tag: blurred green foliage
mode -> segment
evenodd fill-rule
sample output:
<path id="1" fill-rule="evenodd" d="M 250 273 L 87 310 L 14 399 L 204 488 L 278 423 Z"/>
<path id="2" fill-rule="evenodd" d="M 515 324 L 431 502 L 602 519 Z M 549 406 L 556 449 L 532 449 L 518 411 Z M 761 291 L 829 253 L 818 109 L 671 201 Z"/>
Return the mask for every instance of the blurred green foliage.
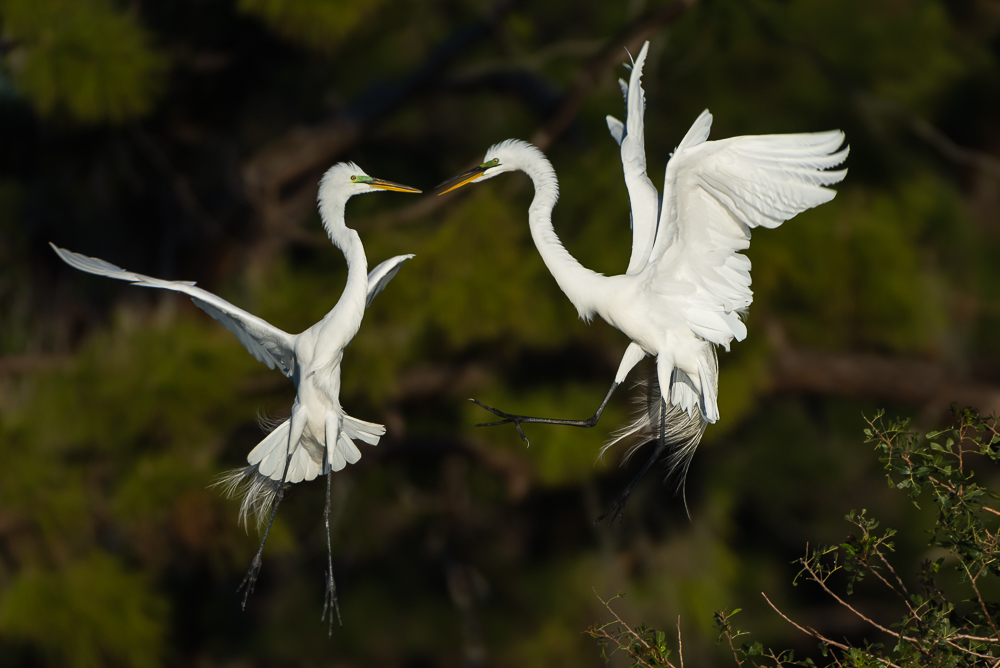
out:
<path id="1" fill-rule="evenodd" d="M 0 17 L 4 38 L 14 46 L 5 59 L 5 64 L 15 86 L 42 115 L 62 112 L 74 119 L 85 122 L 120 122 L 149 113 L 162 87 L 167 64 L 166 58 L 152 47 L 148 31 L 108 0 L 4 0 L 0 5 Z"/>
<path id="2" fill-rule="evenodd" d="M 279 252 L 251 277 L 243 270 L 264 236 L 261 214 L 239 178 L 269 143 L 347 116 L 364 124 L 363 136 L 345 155 L 373 174 L 427 189 L 482 157 L 488 146 L 509 137 L 531 138 L 611 33 L 661 7 L 662 2 L 516 4 L 447 62 L 431 59 L 444 44 L 458 44 L 488 9 L 478 2 L 378 3 L 182 0 L 173 3 L 0 0 L 3 84 L 0 88 L 0 576 L 0 667 L 28 665 L 605 665 L 582 631 L 605 610 L 593 592 L 628 591 L 615 610 L 666 631 L 683 615 L 688 665 L 728 665 L 731 657 L 715 646 L 711 611 L 740 604 L 762 642 L 819 659 L 814 642 L 797 643 L 757 594 L 767 590 L 782 609 L 844 636 L 822 598 L 788 587 L 803 541 L 838 542 L 847 510 L 864 506 L 896 529 L 896 555 L 924 555 L 932 515 L 900 502 L 855 437 L 871 401 L 774 391 L 775 330 L 792 346 L 834 354 L 875 353 L 919 359 L 986 383 L 1000 370 L 994 335 L 1000 323 L 1000 231 L 995 177 L 987 167 L 998 131 L 1000 21 L 987 2 L 702 0 L 653 36 L 644 78 L 649 176 L 658 184 L 670 152 L 703 107 L 715 114 L 713 137 L 843 128 L 851 145 L 847 177 L 832 202 L 752 239 L 755 302 L 748 315 L 749 338 L 720 357 L 720 422 L 708 430 L 687 483 L 692 518 L 653 474 L 636 489 L 621 527 L 593 527 L 592 521 L 635 470 L 617 470 L 621 451 L 597 461 L 598 449 L 631 410 L 629 392 L 620 389 L 597 429 L 573 430 L 532 425 L 528 449 L 511 427 L 474 429 L 490 416 L 466 400 L 471 396 L 508 410 L 571 417 L 589 414 L 605 393 L 628 341 L 604 322 L 582 323 L 539 260 L 526 225 L 531 186 L 521 175 L 489 182 L 436 209 L 421 200 L 386 195 L 350 202 L 346 217 L 365 242 L 370 266 L 399 253 L 416 254 L 371 308 L 344 358 L 342 402 L 351 415 L 388 425 L 387 438 L 334 480 L 333 561 L 346 627 L 329 642 L 319 618 L 325 564 L 321 484 L 295 486 L 282 507 L 266 550 L 260 585 L 242 614 L 235 591 L 257 543 L 236 526 L 236 505 L 207 487 L 222 470 L 240 465 L 262 435 L 257 418 L 288 415 L 292 386 L 253 360 L 229 334 L 184 299 L 137 290 L 58 267 L 48 241 L 152 275 L 193 280 L 288 331 L 304 330 L 334 306 L 346 274 L 343 257 L 324 237 L 317 215 L 283 222 Z M 623 115 L 617 72 L 602 72 L 569 130 L 547 151 L 561 180 L 554 225 L 569 251 L 597 272 L 620 273 L 629 257 L 628 206 L 617 147 L 606 134 L 605 114 Z M 914 125 L 915 117 L 981 159 L 957 160 Z M 393 106 L 399 83 L 429 62 L 440 71 Z M 893 406 L 933 426 L 941 408 Z"/>
<path id="3" fill-rule="evenodd" d="M 158 666 L 164 653 L 168 604 L 164 597 L 152 591 L 143 575 L 130 572 L 106 554 L 94 553 L 60 571 L 25 572 L 9 586 L 0 605 L 0 631 L 10 638 L 30 642 L 39 647 L 53 664 L 81 668 L 94 668 L 110 665 L 126 665 L 140 668 Z"/>
<path id="4" fill-rule="evenodd" d="M 357 2 L 345 0 L 239 0 L 238 5 L 239 10 L 259 17 L 287 37 L 320 52 L 331 52 L 339 46 L 344 37 L 356 29 L 361 22 L 387 4 L 377 1 Z M 399 3 L 393 3 L 393 9 L 398 10 Z"/>

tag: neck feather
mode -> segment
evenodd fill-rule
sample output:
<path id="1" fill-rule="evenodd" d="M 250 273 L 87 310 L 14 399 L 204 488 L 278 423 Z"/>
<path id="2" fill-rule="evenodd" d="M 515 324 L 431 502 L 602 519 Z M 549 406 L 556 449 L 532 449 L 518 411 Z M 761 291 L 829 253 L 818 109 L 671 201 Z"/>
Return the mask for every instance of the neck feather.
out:
<path id="1" fill-rule="evenodd" d="M 580 317 L 588 322 L 596 312 L 595 299 L 601 287 L 602 275 L 582 266 L 563 246 L 552 225 L 552 212 L 558 199 L 558 181 L 552 165 L 544 155 L 533 146 L 522 144 L 513 165 L 527 174 L 532 181 L 535 189 L 535 195 L 529 209 L 529 227 L 535 244 L 546 266 L 560 287 L 577 309 Z"/>
<path id="2" fill-rule="evenodd" d="M 346 308 L 350 311 L 348 317 L 354 324 L 353 330 L 356 332 L 362 320 L 367 296 L 367 260 L 363 246 L 359 236 L 355 230 L 346 227 L 344 212 L 346 200 L 333 199 L 320 201 L 320 211 L 324 226 L 331 240 L 343 253 L 348 265 L 348 274 L 345 288 L 332 314 Z"/>

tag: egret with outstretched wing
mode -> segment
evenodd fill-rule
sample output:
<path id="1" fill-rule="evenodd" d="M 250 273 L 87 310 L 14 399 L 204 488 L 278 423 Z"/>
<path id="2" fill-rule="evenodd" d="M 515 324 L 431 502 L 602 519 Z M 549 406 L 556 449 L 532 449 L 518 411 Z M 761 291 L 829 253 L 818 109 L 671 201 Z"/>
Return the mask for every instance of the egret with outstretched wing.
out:
<path id="1" fill-rule="evenodd" d="M 650 42 L 645 42 L 631 67 L 630 82 L 618 79 L 626 104 L 626 119 L 625 124 L 609 114 L 606 119 L 610 133 L 619 145 L 625 181 L 629 196 L 632 236 L 632 250 L 626 274 L 637 274 L 647 263 L 655 239 L 661 204 L 661 196 L 647 174 L 644 144 L 644 125 L 645 98 L 641 83 L 642 70 Z"/>
<path id="2" fill-rule="evenodd" d="M 733 339 L 744 340 L 747 330 L 739 317 L 751 304 L 750 260 L 739 252 L 748 248 L 752 228 L 774 228 L 803 211 L 832 200 L 836 193 L 825 186 L 841 182 L 847 170 L 828 171 L 846 160 L 843 132 L 748 136 L 707 142 L 712 116 L 706 109 L 696 120 L 668 162 L 661 201 L 647 185 L 642 134 L 643 95 L 639 82 L 645 46 L 633 69 L 626 96 L 628 104 L 626 124 L 608 123 L 613 136 L 619 139 L 632 208 L 635 238 L 627 274 L 608 277 L 585 268 L 563 247 L 552 226 L 551 215 L 558 198 L 558 184 L 554 168 L 539 149 L 521 140 L 508 140 L 490 147 L 482 164 L 446 182 L 440 194 L 511 171 L 524 171 L 536 188 L 528 213 L 531 236 L 547 268 L 586 322 L 599 315 L 631 339 L 610 389 L 593 416 L 584 420 L 542 418 L 512 414 L 475 402 L 503 419 L 483 426 L 513 423 L 524 441 L 522 422 L 594 427 L 613 393 L 636 364 L 648 354 L 657 358 L 655 396 L 651 409 L 623 431 L 632 434 L 651 427 L 658 443 L 645 465 L 597 521 L 613 512 L 611 522 L 620 517 L 632 488 L 655 461 L 665 457 L 670 471 L 678 473 L 680 486 L 706 426 L 719 420 L 717 345 L 728 350 Z"/>
<path id="3" fill-rule="evenodd" d="M 328 551 L 324 616 L 335 611 L 341 619 L 332 572 L 332 555 L 329 532 L 331 474 L 357 462 L 362 455 L 355 442 L 359 441 L 376 446 L 386 427 L 347 416 L 339 401 L 342 352 L 360 328 L 365 309 L 412 255 L 399 255 L 380 264 L 369 274 L 363 245 L 356 231 L 345 226 L 344 210 L 347 200 L 354 195 L 386 191 L 417 193 L 421 190 L 371 177 L 353 163 L 340 163 L 329 169 L 321 180 L 318 198 L 322 221 L 333 243 L 344 253 L 348 268 L 346 287 L 336 305 L 322 320 L 298 335 L 289 334 L 213 294 L 184 281 L 167 281 L 127 271 L 103 260 L 82 255 L 51 245 L 60 258 L 71 266 L 85 272 L 126 281 L 142 286 L 171 290 L 189 295 L 194 303 L 230 330 L 256 359 L 279 370 L 293 382 L 297 392 L 290 417 L 275 428 L 248 454 L 248 465 L 225 474 L 218 481 L 230 495 L 242 496 L 240 520 L 256 515 L 259 528 L 270 510 L 270 516 L 260 546 L 239 589 L 245 589 L 242 606 L 253 589 L 262 563 L 262 552 L 286 484 L 312 480 L 322 473 L 327 475 L 326 522 Z"/>

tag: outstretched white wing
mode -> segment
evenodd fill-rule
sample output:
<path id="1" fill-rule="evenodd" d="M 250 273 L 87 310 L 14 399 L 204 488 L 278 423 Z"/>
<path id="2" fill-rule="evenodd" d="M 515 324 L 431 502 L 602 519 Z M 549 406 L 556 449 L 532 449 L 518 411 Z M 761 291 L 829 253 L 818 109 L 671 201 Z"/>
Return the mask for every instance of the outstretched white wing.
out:
<path id="1" fill-rule="evenodd" d="M 404 262 L 414 257 L 413 253 L 393 257 L 377 265 L 368 275 L 368 288 L 366 302 L 366 308 L 370 305 L 375 296 L 383 290 L 386 286 L 395 276 Z"/>
<path id="2" fill-rule="evenodd" d="M 683 295 L 684 315 L 692 331 L 707 340 L 728 348 L 731 339 L 743 340 L 747 331 L 737 314 L 752 302 L 750 260 L 738 252 L 748 248 L 752 227 L 774 228 L 801 212 L 831 200 L 836 192 L 823 186 L 841 182 L 847 170 L 825 171 L 844 162 L 849 148 L 838 150 L 845 138 L 841 131 L 800 134 L 747 136 L 706 142 L 713 117 L 706 110 L 698 117 L 667 165 L 660 223 L 648 266 L 652 289 L 661 294 Z"/>
<path id="3" fill-rule="evenodd" d="M 190 296 L 195 304 L 201 308 L 232 332 L 253 356 L 273 369 L 276 365 L 287 376 L 291 377 L 295 370 L 294 337 L 213 294 L 195 286 L 195 282 L 179 281 L 167 281 L 131 272 L 100 259 L 86 256 L 60 248 L 50 243 L 53 249 L 62 260 L 74 268 L 88 273 L 131 282 L 136 285 L 171 290 L 184 293 Z"/>
<path id="4" fill-rule="evenodd" d="M 626 102 L 626 120 L 624 124 L 611 116 L 607 117 L 608 126 L 613 138 L 620 144 L 623 169 L 630 200 L 633 241 L 627 274 L 636 274 L 645 266 L 654 243 L 660 209 L 660 194 L 646 174 L 646 159 L 644 147 L 644 115 L 645 107 L 644 92 L 641 85 L 642 70 L 649 46 L 648 40 L 643 46 L 634 62 L 628 84 L 619 80 Z"/>

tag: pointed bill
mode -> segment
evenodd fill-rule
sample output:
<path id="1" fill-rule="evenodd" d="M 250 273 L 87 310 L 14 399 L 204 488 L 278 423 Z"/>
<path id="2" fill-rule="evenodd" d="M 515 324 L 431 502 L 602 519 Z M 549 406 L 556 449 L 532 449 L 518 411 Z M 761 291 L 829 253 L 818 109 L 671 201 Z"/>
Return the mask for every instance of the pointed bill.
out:
<path id="1" fill-rule="evenodd" d="M 410 193 L 422 193 L 421 190 L 408 186 L 381 179 L 377 178 L 372 178 L 368 185 L 374 188 L 389 191 L 394 191 Z"/>
<path id="2" fill-rule="evenodd" d="M 491 164 L 484 164 L 473 168 L 454 177 L 445 181 L 437 187 L 439 189 L 447 187 L 447 189 L 438 192 L 438 196 L 448 193 L 472 182 L 481 177 L 489 167 L 496 166 Z"/>

